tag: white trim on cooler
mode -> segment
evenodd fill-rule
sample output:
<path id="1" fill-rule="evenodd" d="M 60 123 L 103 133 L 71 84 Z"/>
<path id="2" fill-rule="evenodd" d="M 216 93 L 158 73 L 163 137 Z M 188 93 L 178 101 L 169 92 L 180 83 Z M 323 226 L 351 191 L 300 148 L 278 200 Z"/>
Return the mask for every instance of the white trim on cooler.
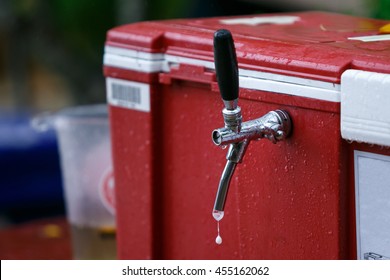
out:
<path id="1" fill-rule="evenodd" d="M 390 84 L 390 74 L 377 73 L 358 70 L 347 70 L 342 74 L 341 81 L 341 133 L 343 138 L 349 140 L 385 146 L 390 146 L 390 96 L 389 92 Z"/>
<path id="2" fill-rule="evenodd" d="M 257 90 L 261 90 L 290 95 L 310 98 L 333 102 L 340 102 L 340 85 L 332 83 L 315 80 L 265 72 L 256 71 L 239 68 L 239 79 L 240 87 Z M 172 65 L 184 64 L 202 66 L 208 69 L 214 70 L 214 63 L 211 61 L 201 60 L 159 53 L 148 53 L 119 48 L 109 46 L 105 46 L 104 65 L 137 71 L 146 73 L 169 72 Z"/>

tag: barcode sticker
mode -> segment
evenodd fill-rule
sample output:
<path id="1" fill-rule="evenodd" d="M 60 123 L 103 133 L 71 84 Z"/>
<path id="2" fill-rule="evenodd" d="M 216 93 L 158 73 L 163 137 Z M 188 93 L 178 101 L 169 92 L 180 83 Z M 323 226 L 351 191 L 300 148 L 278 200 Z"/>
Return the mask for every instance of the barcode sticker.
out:
<path id="1" fill-rule="evenodd" d="M 146 112 L 150 112 L 150 88 L 149 84 L 147 84 L 112 78 L 106 78 L 107 92 L 107 100 L 110 105 L 141 111 Z"/>

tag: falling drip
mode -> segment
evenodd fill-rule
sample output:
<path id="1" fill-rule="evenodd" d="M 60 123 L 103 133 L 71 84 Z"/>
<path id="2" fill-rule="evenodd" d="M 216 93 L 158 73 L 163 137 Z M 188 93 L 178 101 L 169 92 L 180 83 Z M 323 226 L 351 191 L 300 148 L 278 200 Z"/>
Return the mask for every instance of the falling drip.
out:
<path id="1" fill-rule="evenodd" d="M 218 236 L 217 236 L 215 241 L 216 243 L 216 244 L 220 245 L 222 243 L 222 239 L 220 235 L 219 221 L 217 221 L 217 228 Z"/>

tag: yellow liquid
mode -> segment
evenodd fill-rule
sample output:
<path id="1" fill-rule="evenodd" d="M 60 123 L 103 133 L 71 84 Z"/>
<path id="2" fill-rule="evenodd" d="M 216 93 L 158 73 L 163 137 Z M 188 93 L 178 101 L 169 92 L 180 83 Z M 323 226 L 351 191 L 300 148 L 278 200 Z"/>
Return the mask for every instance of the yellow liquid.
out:
<path id="1" fill-rule="evenodd" d="M 71 225 L 72 243 L 73 251 L 73 255 L 74 259 L 85 260 L 104 260 L 117 259 L 116 244 L 116 229 L 111 227 L 97 228 L 83 227 Z"/>

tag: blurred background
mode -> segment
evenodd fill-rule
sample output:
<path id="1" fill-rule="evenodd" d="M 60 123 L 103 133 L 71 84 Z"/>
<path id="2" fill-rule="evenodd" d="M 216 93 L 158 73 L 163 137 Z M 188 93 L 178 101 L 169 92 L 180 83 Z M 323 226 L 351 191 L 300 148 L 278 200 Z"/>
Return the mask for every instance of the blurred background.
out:
<path id="1" fill-rule="evenodd" d="M 38 133 L 30 125 L 31 117 L 42 112 L 54 112 L 61 108 L 84 104 L 105 103 L 105 82 L 102 73 L 102 61 L 106 31 L 115 26 L 138 21 L 177 18 L 186 18 L 310 10 L 331 11 L 360 16 L 390 19 L 390 0 L 329 0 L 325 1 L 305 0 L 121 0 L 0 0 L 0 231 L 19 224 L 43 217 L 52 217 L 64 214 L 64 206 L 56 136 L 53 130 Z"/>

